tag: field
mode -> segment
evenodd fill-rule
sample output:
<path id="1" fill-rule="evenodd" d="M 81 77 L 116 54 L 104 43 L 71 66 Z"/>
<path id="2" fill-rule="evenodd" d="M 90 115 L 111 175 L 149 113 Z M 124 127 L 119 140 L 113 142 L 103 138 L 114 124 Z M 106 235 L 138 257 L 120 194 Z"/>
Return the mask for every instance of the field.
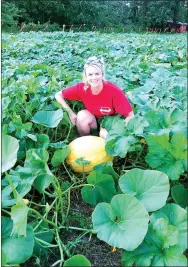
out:
<path id="1" fill-rule="evenodd" d="M 19 266 L 187 266 L 187 199 L 188 191 L 187 180 L 187 80 L 186 34 L 102 34 L 95 32 L 76 33 L 72 32 L 56 32 L 52 33 L 36 32 L 14 34 L 3 34 L 2 39 L 2 213 L 2 265 Z M 73 172 L 66 162 L 69 151 L 68 144 L 78 136 L 75 128 L 70 121 L 67 113 L 54 99 L 54 94 L 63 88 L 81 81 L 84 60 L 93 55 L 101 56 L 105 59 L 106 79 L 118 85 L 126 94 L 133 106 L 135 115 L 126 126 L 122 117 L 118 115 L 113 117 L 106 116 L 99 123 L 108 130 L 105 148 L 108 154 L 114 156 L 113 162 L 95 166 L 90 174 L 83 173 L 79 174 Z M 76 113 L 84 107 L 80 102 L 74 101 L 69 103 Z M 79 164 L 84 166 L 87 162 L 79 158 Z"/>

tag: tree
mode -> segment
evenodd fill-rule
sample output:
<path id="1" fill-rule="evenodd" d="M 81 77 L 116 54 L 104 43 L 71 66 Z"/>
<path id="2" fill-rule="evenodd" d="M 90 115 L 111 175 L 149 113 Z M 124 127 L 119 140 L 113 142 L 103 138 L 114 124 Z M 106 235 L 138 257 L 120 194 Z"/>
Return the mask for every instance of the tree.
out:
<path id="1" fill-rule="evenodd" d="M 14 3 L 2 2 L 2 28 L 5 30 L 11 29 L 15 29 L 17 25 L 17 20 L 19 16 L 19 11 L 18 9 Z"/>

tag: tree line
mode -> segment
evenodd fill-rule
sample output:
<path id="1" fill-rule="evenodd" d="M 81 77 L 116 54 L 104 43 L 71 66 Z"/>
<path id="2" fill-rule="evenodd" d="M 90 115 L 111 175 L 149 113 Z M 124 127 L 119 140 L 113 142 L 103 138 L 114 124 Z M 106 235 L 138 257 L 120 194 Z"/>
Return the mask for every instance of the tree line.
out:
<path id="1" fill-rule="evenodd" d="M 138 29 L 144 29 L 147 27 L 152 27 L 165 29 L 167 21 L 178 22 L 187 22 L 187 0 L 146 0 L 102 1 L 95 1 L 49 0 L 4 0 L 2 3 L 2 29 L 9 30 L 19 28 L 23 23 L 30 24 L 44 24 L 46 23 L 58 25 L 80 25 L 85 24 L 86 26 L 107 27 L 112 27 L 116 26 L 128 28 L 135 30 Z"/>

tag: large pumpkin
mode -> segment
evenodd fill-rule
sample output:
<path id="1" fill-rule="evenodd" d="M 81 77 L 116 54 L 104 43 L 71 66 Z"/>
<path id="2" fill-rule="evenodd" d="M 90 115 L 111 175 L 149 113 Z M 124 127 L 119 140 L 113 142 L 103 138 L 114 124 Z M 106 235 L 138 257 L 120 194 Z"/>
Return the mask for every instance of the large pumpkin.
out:
<path id="1" fill-rule="evenodd" d="M 94 166 L 108 161 L 112 161 L 113 157 L 107 154 L 105 150 L 105 141 L 103 138 L 95 136 L 84 136 L 76 139 L 72 141 L 69 145 L 70 151 L 71 151 L 69 155 L 66 160 L 67 164 L 71 166 L 71 167 L 74 171 L 79 173 L 84 172 L 91 172 Z M 89 165 L 80 165 L 75 162 L 75 160 L 81 158 L 83 158 L 83 160 L 91 161 Z"/>

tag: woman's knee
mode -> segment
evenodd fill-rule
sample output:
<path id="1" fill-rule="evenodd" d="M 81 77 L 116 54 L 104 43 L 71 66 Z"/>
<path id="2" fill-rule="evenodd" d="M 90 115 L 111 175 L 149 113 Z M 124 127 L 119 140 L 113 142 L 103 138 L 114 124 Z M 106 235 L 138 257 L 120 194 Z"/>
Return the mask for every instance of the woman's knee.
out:
<path id="1" fill-rule="evenodd" d="M 77 122 L 81 123 L 86 122 L 84 123 L 88 123 L 92 122 L 93 119 L 95 119 L 95 116 L 88 111 L 86 110 L 82 110 L 78 112 L 77 115 Z"/>
<path id="2" fill-rule="evenodd" d="M 97 124 L 95 116 L 88 111 L 86 110 L 82 110 L 78 112 L 77 115 L 77 125 L 90 125 L 92 129 L 93 128 L 97 127 Z"/>

